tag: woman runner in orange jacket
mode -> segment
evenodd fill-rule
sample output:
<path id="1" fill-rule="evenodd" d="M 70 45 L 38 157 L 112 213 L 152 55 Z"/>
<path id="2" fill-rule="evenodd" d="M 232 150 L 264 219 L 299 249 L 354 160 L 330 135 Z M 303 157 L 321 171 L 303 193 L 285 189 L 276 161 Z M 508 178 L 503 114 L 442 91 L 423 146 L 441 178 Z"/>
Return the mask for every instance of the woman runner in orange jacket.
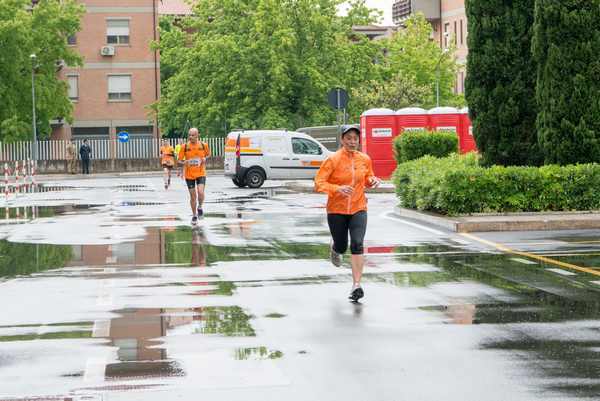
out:
<path id="1" fill-rule="evenodd" d="M 360 132 L 355 126 L 344 126 L 341 135 L 342 148 L 327 158 L 319 170 L 315 178 L 315 190 L 328 194 L 327 211 L 328 223 L 333 241 L 330 252 L 332 263 L 336 266 L 340 266 L 342 262 L 342 254 L 348 249 L 348 233 L 350 236 L 351 260 L 353 280 L 353 285 L 349 298 L 355 302 L 364 296 L 364 291 L 360 285 L 364 265 L 363 244 L 367 223 L 367 201 L 365 194 L 365 187 L 377 187 L 381 181 L 374 175 L 371 160 L 369 156 L 358 151 L 360 136 Z"/>

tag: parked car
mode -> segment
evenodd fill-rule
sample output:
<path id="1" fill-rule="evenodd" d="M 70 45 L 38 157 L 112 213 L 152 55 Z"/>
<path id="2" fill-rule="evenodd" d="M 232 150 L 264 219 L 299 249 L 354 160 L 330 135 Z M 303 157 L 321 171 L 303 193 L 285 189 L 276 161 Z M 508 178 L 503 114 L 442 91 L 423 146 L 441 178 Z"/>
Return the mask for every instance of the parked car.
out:
<path id="1" fill-rule="evenodd" d="M 263 185 L 265 180 L 282 180 L 313 179 L 322 162 L 327 158 L 330 153 L 324 146 L 308 135 L 297 132 L 278 130 L 252 130 L 248 131 L 235 131 L 228 134 L 225 145 L 225 175 L 231 178 L 234 184 L 239 187 L 259 188 Z"/>

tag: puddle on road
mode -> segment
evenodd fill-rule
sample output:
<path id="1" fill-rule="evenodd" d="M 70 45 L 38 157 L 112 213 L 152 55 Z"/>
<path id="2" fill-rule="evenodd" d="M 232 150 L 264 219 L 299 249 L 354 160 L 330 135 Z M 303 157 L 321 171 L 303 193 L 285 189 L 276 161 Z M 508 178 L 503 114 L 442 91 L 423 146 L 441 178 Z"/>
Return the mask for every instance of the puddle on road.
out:
<path id="1" fill-rule="evenodd" d="M 548 336 L 535 333 L 513 332 L 511 338 L 499 340 L 492 339 L 482 345 L 482 349 L 507 352 L 526 363 L 529 370 L 529 374 L 541 380 L 543 385 L 548 391 L 561 392 L 577 398 L 596 399 L 600 393 L 600 383 L 598 379 L 600 372 L 598 362 L 600 358 L 600 341 L 582 340 L 574 338 L 560 339 L 560 337 L 568 337 L 561 328 L 559 333 L 552 333 Z M 589 334 L 591 328 L 578 328 L 581 335 Z"/>
<path id="2" fill-rule="evenodd" d="M 125 362 L 107 364 L 105 371 L 105 378 L 107 381 L 124 380 L 135 380 L 157 378 L 180 377 L 185 376 L 185 371 L 178 362 L 172 360 L 166 361 L 159 360 L 157 361 Z"/>
<path id="3" fill-rule="evenodd" d="M 386 263 L 426 265 L 437 267 L 439 271 L 365 274 L 365 282 L 388 283 L 401 288 L 427 288 L 449 302 L 420 308 L 425 313 L 439 315 L 444 323 L 467 325 L 472 324 L 506 326 L 532 323 L 559 324 L 576 321 L 597 319 L 600 313 L 600 304 L 597 291 L 591 289 L 584 276 L 567 278 L 545 271 L 548 266 L 538 263 L 531 265 L 520 263 L 509 255 L 476 253 L 463 249 L 464 245 L 447 243 L 425 243 L 412 246 L 373 246 L 368 249 L 373 257 L 385 258 Z M 262 238 L 268 246 L 217 246 L 209 244 L 204 228 L 193 229 L 182 227 L 175 229 L 151 228 L 143 241 L 115 245 L 71 246 L 16 244 L 0 241 L 0 277 L 14 277 L 67 266 L 78 266 L 92 278 L 139 278 L 145 267 L 170 269 L 208 267 L 217 262 L 259 260 L 316 259 L 328 264 L 329 248 L 327 244 L 306 244 L 269 237 Z M 185 376 L 185 369 L 169 356 L 160 339 L 172 336 L 188 336 L 202 340 L 202 336 L 231 337 L 256 337 L 251 315 L 238 306 L 213 306 L 198 308 L 127 309 L 115 311 L 120 317 L 111 320 L 105 338 L 108 346 L 116 348 L 117 360 L 106 365 L 105 378 L 112 381 Z M 548 366 L 540 371 L 541 377 L 557 379 L 549 389 L 571 393 L 576 388 L 565 379 L 596 379 L 598 372 L 596 364 L 600 343 L 538 337 L 533 333 L 517 334 L 510 332 L 507 339 L 485 342 L 481 348 L 510 351 L 516 355 L 526 353 L 531 362 Z M 294 279 L 234 282 L 218 281 L 219 275 L 198 275 L 197 281 L 170 281 L 162 283 L 136 285 L 135 288 L 183 287 L 188 294 L 202 296 L 232 296 L 238 287 L 267 287 L 271 285 L 297 285 L 347 282 L 347 277 L 327 275 Z M 95 333 L 89 322 L 5 327 L 0 327 L 0 342 L 90 338 Z M 239 361 L 260 361 L 284 358 L 282 351 L 265 346 L 233 348 L 231 357 Z M 86 266 L 107 266 L 129 265 L 133 267 L 125 271 L 86 270 Z M 467 291 L 471 283 L 496 290 L 489 293 Z M 268 196 L 259 194 L 232 200 L 243 203 Z M 274 312 L 262 316 L 269 319 L 294 318 Z M 591 394 L 596 385 L 581 385 L 582 394 Z M 230 234 L 231 227 L 222 226 L 213 229 L 216 233 Z M 53 213 L 80 213 L 83 209 L 60 210 L 52 209 Z M 323 220 L 315 218 L 308 223 L 320 227 Z M 227 214 L 215 213 L 206 217 L 227 218 Z M 133 206 L 153 204 L 140 202 Z M 325 230 L 318 235 L 327 236 Z"/>
<path id="4" fill-rule="evenodd" d="M 283 357 L 283 352 L 276 350 L 271 350 L 266 347 L 262 346 L 261 347 L 243 348 L 239 348 L 234 351 L 234 358 L 241 361 L 246 360 L 270 360 L 279 359 Z"/>
<path id="5" fill-rule="evenodd" d="M 165 204 L 166 203 L 156 202 L 150 202 L 130 201 L 123 201 L 115 204 L 113 205 L 121 207 L 126 206 L 130 207 L 133 206 L 160 206 Z"/>
<path id="6" fill-rule="evenodd" d="M 24 276 L 45 271 L 64 267 L 73 257 L 73 250 L 71 246 L 61 246 L 42 244 L 32 244 L 12 243 L 5 240 L 0 240 L 0 279 L 20 276 Z"/>
<path id="7" fill-rule="evenodd" d="M 79 214 L 77 215 L 85 214 L 83 212 L 103 205 L 75 204 L 71 205 L 49 206 L 29 206 L 15 207 L 11 206 L 0 208 L 0 223 L 4 220 L 24 219 L 22 220 L 27 222 L 29 218 L 42 218 L 53 217 L 58 215 Z"/>
<path id="8" fill-rule="evenodd" d="M 37 184 L 37 188 L 36 192 L 58 192 L 71 191 L 96 189 L 113 190 L 130 191 L 149 190 L 147 186 L 142 184 L 125 185 L 107 186 L 102 186 L 86 185 L 79 183 L 76 185 L 66 185 L 62 184 L 60 185 L 40 183 L 41 184 Z"/>
<path id="9" fill-rule="evenodd" d="M 278 319 L 279 318 L 283 318 L 287 316 L 285 314 L 275 313 L 270 313 L 264 316 L 267 318 L 274 318 Z"/>

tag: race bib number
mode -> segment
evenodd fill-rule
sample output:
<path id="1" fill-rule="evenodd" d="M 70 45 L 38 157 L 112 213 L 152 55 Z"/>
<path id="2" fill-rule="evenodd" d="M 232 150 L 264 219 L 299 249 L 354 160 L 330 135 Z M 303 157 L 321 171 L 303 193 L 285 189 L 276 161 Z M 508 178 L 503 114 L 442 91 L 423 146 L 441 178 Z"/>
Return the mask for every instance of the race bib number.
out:
<path id="1" fill-rule="evenodd" d="M 193 158 L 195 159 L 190 159 L 188 162 L 189 165 L 194 166 L 200 166 L 202 164 L 202 160 L 197 158 Z"/>

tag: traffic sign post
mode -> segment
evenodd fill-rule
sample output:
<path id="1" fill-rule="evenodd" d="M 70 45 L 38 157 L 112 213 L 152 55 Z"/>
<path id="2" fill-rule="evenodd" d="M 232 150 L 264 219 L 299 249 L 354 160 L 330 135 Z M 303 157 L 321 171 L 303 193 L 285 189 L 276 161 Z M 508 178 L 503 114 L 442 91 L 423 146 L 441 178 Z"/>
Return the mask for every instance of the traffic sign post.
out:
<path id="1" fill-rule="evenodd" d="M 342 124 L 346 124 L 347 117 L 346 114 L 346 108 L 348 104 L 349 100 L 349 96 L 346 90 L 342 88 L 334 88 L 328 92 L 328 102 L 332 108 L 334 108 L 337 112 L 338 133 L 336 141 L 338 148 L 340 147 L 340 140 L 341 130 L 340 117 L 339 112 L 343 110 Z"/>
<path id="2" fill-rule="evenodd" d="M 129 140 L 129 133 L 126 131 L 122 131 L 117 134 L 117 135 L 119 142 L 123 143 L 127 143 Z"/>

